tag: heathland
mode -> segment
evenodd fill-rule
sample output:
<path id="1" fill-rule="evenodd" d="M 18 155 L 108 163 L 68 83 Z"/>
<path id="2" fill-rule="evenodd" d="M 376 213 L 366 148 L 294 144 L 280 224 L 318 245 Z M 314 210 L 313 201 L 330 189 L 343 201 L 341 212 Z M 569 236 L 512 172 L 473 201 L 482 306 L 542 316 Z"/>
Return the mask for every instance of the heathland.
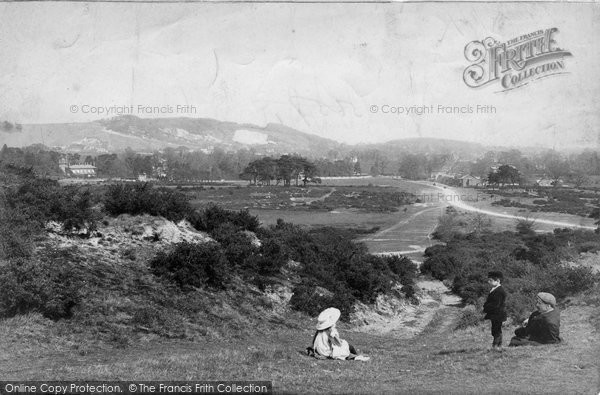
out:
<path id="1" fill-rule="evenodd" d="M 600 235 L 592 230 L 567 226 L 547 233 L 539 220 L 553 220 L 555 213 L 547 211 L 520 219 L 496 218 L 472 212 L 448 198 L 439 198 L 439 185 L 412 183 L 384 177 L 331 180 L 309 187 L 206 186 L 191 188 L 164 188 L 145 183 L 61 186 L 55 181 L 40 179 L 26 169 L 7 167 L 2 169 L 0 261 L 2 288 L 0 292 L 0 371 L 4 379 L 159 380 L 271 380 L 276 392 L 333 393 L 459 392 L 464 393 L 596 393 L 599 388 L 597 342 L 600 325 L 599 265 Z M 532 306 L 533 294 L 543 290 L 556 294 L 562 314 L 562 344 L 539 348 L 506 349 L 503 353 L 491 352 L 488 324 L 481 321 L 480 306 L 488 290 L 484 275 L 493 268 L 505 271 L 510 317 L 503 330 L 506 339 Z M 316 313 L 332 304 L 343 311 L 340 333 L 372 358 L 367 362 L 315 360 L 302 353 L 312 337 Z M 582 217 L 567 212 L 558 219 L 579 225 Z M 490 192 L 484 192 L 488 209 L 498 209 Z M 448 188 L 446 195 L 468 194 Z"/>

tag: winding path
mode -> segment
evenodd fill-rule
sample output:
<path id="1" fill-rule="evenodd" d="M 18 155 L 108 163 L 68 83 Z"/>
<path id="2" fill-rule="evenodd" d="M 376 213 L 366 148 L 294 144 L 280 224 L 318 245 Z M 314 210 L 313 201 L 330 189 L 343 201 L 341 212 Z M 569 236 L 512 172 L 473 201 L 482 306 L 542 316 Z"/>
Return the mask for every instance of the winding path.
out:
<path id="1" fill-rule="evenodd" d="M 449 199 L 448 204 L 466 211 L 476 212 L 490 216 L 518 220 L 531 220 L 531 218 L 511 214 L 499 213 L 494 211 L 476 208 L 460 200 Z M 567 222 L 542 219 L 535 219 L 535 222 L 545 224 L 561 227 L 580 228 L 580 229 L 595 230 L 597 227 Z M 450 192 L 442 195 L 455 196 L 460 196 L 460 193 L 453 189 L 448 187 L 445 188 L 437 186 L 431 186 L 446 192 Z"/>

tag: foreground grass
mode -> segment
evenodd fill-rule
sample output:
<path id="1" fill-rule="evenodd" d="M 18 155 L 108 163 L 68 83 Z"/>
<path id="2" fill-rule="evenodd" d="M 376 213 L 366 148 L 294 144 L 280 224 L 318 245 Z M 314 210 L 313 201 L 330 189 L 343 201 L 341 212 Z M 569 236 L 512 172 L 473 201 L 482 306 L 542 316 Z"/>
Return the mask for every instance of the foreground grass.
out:
<path id="1" fill-rule="evenodd" d="M 379 336 L 355 332 L 342 326 L 340 333 L 372 358 L 370 362 L 351 362 L 312 359 L 301 354 L 312 338 L 312 322 L 306 322 L 302 329 L 274 328 L 272 332 L 246 339 L 186 342 L 182 341 L 153 341 L 126 349 L 96 349 L 83 352 L 75 347 L 65 352 L 65 344 L 58 344 L 56 339 L 47 338 L 35 344 L 20 339 L 29 331 L 31 338 L 44 339 L 42 328 L 28 325 L 29 330 L 22 329 L 26 321 L 14 322 L 7 319 L 0 324 L 0 368 L 3 379 L 136 380 L 272 380 L 277 393 L 429 393 L 433 392 L 456 393 L 581 393 L 596 394 L 600 389 L 599 376 L 598 341 L 600 308 L 596 305 L 578 303 L 567 307 L 562 313 L 561 335 L 566 341 L 556 346 L 508 348 L 502 353 L 489 351 L 489 329 L 486 324 L 465 330 L 453 330 L 451 319 L 457 316 L 457 307 L 449 307 L 439 312 L 422 333 L 411 339 L 399 339 L 392 336 Z M 507 341 L 515 328 L 504 328 L 504 336 Z M 20 357 L 15 361 L 14 352 Z"/>

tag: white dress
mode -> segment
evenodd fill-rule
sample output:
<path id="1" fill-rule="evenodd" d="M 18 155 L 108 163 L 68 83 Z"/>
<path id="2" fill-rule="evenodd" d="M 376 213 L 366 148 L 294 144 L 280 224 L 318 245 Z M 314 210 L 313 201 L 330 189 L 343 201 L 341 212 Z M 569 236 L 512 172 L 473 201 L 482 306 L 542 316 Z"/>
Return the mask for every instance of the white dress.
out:
<path id="1" fill-rule="evenodd" d="M 318 332 L 315 338 L 313 346 L 316 353 L 323 356 L 343 360 L 350 355 L 349 345 L 347 341 L 339 338 L 339 334 L 334 326 L 332 328 Z"/>

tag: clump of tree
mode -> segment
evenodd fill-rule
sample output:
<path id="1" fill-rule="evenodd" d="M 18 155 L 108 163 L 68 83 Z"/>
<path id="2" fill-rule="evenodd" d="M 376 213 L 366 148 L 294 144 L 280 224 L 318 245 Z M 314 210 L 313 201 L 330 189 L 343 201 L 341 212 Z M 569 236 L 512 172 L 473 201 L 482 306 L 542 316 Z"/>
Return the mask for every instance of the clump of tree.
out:
<path id="1" fill-rule="evenodd" d="M 304 186 L 308 183 L 320 183 L 320 181 L 315 164 L 302 157 L 294 155 L 283 155 L 278 159 L 274 159 L 270 157 L 263 158 L 250 162 L 240 175 L 240 178 L 248 180 L 255 185 L 259 183 L 270 185 L 273 180 L 278 186 L 281 182 L 285 186 L 290 186 L 293 181 L 297 187 L 301 181 Z"/>
<path id="2" fill-rule="evenodd" d="M 7 147 L 5 143 L 0 150 L 0 165 L 8 165 L 20 168 L 31 168 L 36 175 L 42 177 L 52 177 L 60 175 L 61 172 L 58 165 L 60 154 L 51 150 L 43 145 L 37 144 L 22 148 Z"/>
<path id="3" fill-rule="evenodd" d="M 498 169 L 490 172 L 488 175 L 487 180 L 490 185 L 494 185 L 499 186 L 507 184 L 514 185 L 520 183 L 521 177 L 518 169 L 514 166 L 505 164 L 498 167 Z"/>

